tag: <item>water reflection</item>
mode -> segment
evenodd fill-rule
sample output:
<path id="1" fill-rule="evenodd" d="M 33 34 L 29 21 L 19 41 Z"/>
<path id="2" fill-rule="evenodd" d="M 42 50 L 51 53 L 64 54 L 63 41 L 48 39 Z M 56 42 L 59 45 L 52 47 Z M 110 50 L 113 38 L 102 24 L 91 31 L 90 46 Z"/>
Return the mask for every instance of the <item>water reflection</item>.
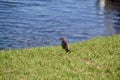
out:
<path id="1" fill-rule="evenodd" d="M 42 46 L 55 45 L 60 44 L 58 39 L 62 36 L 66 38 L 68 42 L 75 42 L 85 40 L 94 37 L 104 35 L 108 35 L 116 33 L 120 33 L 120 5 L 114 2 L 106 0 L 81 0 L 0 0 L 0 48 L 3 49 L 10 49 L 25 48 L 38 46 Z M 96 1 L 97 1 L 98 6 L 95 5 Z"/>
<path id="2" fill-rule="evenodd" d="M 99 13 L 103 15 L 100 15 L 105 18 L 105 21 L 104 26 L 106 26 L 105 36 L 106 35 L 115 33 L 118 34 L 120 33 L 120 4 L 119 6 L 120 1 L 116 0 L 98 0 L 97 3 L 100 9 L 101 9 Z"/>

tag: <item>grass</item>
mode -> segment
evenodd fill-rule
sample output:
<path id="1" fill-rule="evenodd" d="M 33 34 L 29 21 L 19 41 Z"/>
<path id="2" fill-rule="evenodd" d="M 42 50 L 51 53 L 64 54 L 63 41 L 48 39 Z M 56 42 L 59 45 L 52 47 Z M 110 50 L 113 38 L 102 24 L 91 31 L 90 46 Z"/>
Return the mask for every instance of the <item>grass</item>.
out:
<path id="1" fill-rule="evenodd" d="M 26 49 L 10 50 L 6 50 L 0 51 L 0 80 L 120 80 L 120 35 L 112 35 L 114 36 L 103 37 L 99 37 L 88 40 L 81 42 L 69 44 L 69 49 L 70 47 L 71 52 L 70 54 L 66 54 L 65 51 L 62 50 L 60 46 L 43 47 L 39 47 Z"/>

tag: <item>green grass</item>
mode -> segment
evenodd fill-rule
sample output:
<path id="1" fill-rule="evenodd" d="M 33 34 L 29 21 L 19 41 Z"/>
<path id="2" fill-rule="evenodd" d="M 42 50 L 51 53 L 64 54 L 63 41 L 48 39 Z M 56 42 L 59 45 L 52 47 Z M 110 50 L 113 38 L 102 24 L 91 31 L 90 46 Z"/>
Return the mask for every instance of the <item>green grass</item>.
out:
<path id="1" fill-rule="evenodd" d="M 7 50 L 0 51 L 0 80 L 120 80 L 120 35 L 112 35 L 114 36 L 103 37 L 99 37 L 88 40 L 81 42 L 69 44 L 69 49 L 70 47 L 71 52 L 70 54 L 66 54 L 61 48 L 61 46 L 41 47 L 32 48 L 28 49 L 8 50 L 6 51 Z"/>

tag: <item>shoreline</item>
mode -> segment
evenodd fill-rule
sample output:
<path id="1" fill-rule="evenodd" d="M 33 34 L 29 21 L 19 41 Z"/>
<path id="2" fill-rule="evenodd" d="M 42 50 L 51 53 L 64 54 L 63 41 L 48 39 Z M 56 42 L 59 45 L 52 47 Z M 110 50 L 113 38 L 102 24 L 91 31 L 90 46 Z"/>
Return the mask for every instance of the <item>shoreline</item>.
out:
<path id="1" fill-rule="evenodd" d="M 41 47 L 35 47 L 26 49 L 10 50 L 5 51 L 7 50 L 0 51 L 0 80 L 103 80 L 101 79 L 108 80 L 118 80 L 119 78 L 120 72 L 119 74 L 119 69 L 120 63 L 119 65 L 120 49 L 120 35 L 112 35 L 114 36 L 98 37 L 94 38 L 82 42 L 72 43 L 68 45 L 71 52 L 70 54 L 66 54 L 64 50 L 61 49 L 61 46 Z"/>

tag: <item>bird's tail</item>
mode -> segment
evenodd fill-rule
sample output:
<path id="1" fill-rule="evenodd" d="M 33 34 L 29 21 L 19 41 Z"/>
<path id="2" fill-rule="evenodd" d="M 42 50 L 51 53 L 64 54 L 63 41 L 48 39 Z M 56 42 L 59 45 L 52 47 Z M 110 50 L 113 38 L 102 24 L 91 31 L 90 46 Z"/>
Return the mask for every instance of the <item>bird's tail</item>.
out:
<path id="1" fill-rule="evenodd" d="M 71 52 L 69 49 L 66 49 L 66 53 Z"/>

